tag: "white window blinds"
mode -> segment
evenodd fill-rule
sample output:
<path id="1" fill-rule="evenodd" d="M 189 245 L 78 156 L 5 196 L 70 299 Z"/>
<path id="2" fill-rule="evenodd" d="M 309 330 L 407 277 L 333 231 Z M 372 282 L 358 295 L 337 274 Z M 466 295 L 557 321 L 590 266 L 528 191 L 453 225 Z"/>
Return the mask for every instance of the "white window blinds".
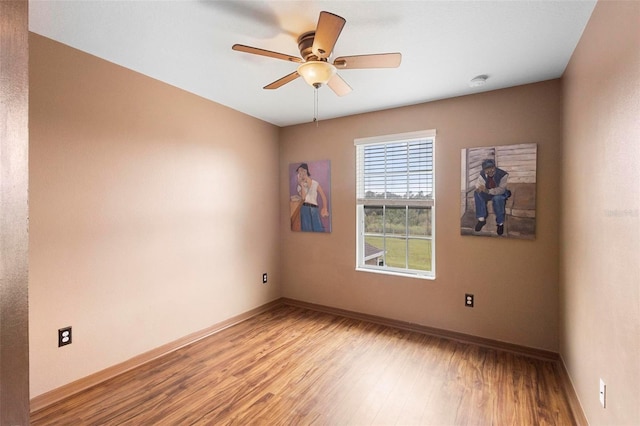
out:
<path id="1" fill-rule="evenodd" d="M 436 131 L 431 130 L 398 135 L 394 135 L 372 138 L 355 139 L 356 148 L 357 198 L 357 204 L 376 205 L 433 205 L 434 195 L 433 167 L 434 163 L 433 143 Z"/>

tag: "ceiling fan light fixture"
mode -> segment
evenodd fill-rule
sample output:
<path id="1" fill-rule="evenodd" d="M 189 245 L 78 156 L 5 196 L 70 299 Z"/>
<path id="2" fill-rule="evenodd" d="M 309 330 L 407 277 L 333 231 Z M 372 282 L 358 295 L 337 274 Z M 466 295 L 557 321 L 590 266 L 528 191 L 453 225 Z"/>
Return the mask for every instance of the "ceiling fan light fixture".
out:
<path id="1" fill-rule="evenodd" d="M 336 72 L 335 66 L 325 61 L 310 61 L 302 64 L 297 68 L 297 72 L 301 75 L 308 84 L 314 87 L 318 87 L 319 85 L 326 84 L 333 76 Z"/>

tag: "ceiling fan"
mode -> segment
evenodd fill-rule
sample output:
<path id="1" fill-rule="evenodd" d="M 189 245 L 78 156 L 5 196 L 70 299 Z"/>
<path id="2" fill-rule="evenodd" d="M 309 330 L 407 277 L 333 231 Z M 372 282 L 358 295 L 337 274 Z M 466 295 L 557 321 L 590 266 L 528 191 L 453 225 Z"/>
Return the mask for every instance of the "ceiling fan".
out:
<path id="1" fill-rule="evenodd" d="M 298 39 L 298 47 L 302 58 L 285 54 L 240 44 L 233 45 L 232 49 L 238 51 L 299 63 L 297 70 L 267 85 L 263 89 L 276 89 L 302 76 L 308 84 L 318 89 L 322 84 L 326 84 L 339 96 L 343 96 L 351 92 L 352 88 L 336 73 L 337 69 L 393 68 L 398 67 L 401 61 L 401 53 L 388 53 L 346 56 L 342 56 L 335 59 L 332 64 L 327 61 L 346 22 L 344 18 L 326 11 L 321 11 L 317 25 L 316 30 L 303 33 Z"/>

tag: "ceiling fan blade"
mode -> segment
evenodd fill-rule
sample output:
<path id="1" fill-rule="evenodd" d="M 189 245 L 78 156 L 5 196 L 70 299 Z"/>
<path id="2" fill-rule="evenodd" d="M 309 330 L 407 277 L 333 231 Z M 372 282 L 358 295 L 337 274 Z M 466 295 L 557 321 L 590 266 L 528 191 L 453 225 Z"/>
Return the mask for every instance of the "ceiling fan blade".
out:
<path id="1" fill-rule="evenodd" d="M 312 52 L 319 58 L 328 58 L 332 52 L 335 44 L 346 22 L 345 19 L 337 15 L 324 11 L 320 13 L 312 47 Z"/>
<path id="2" fill-rule="evenodd" d="M 399 53 L 384 53 L 382 54 L 361 55 L 349 56 L 345 56 L 336 58 L 333 64 L 337 69 L 353 69 L 376 68 L 397 68 L 400 64 L 402 55 Z"/>
<path id="3" fill-rule="evenodd" d="M 334 74 L 332 78 L 328 81 L 327 85 L 339 96 L 343 96 L 346 95 L 352 91 L 352 89 L 338 74 Z"/>
<path id="4" fill-rule="evenodd" d="M 237 51 L 264 56 L 288 61 L 293 62 L 301 63 L 303 62 L 301 58 L 281 53 L 271 51 L 254 47 L 244 45 L 240 44 L 233 44 L 232 49 Z"/>
<path id="5" fill-rule="evenodd" d="M 271 83 L 264 87 L 264 89 L 276 89 L 296 79 L 301 75 L 296 71 L 293 72 Z"/>

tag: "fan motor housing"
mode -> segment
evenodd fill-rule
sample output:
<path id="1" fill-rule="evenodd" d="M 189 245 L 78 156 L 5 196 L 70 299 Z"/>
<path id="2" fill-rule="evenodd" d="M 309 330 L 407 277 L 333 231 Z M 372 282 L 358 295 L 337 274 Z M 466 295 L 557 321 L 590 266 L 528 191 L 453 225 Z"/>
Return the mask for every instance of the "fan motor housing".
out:
<path id="1" fill-rule="evenodd" d="M 306 61 L 314 61 L 322 60 L 313 53 L 312 48 L 314 41 L 315 35 L 315 31 L 309 31 L 299 36 L 298 41 L 298 45 L 301 56 Z"/>

